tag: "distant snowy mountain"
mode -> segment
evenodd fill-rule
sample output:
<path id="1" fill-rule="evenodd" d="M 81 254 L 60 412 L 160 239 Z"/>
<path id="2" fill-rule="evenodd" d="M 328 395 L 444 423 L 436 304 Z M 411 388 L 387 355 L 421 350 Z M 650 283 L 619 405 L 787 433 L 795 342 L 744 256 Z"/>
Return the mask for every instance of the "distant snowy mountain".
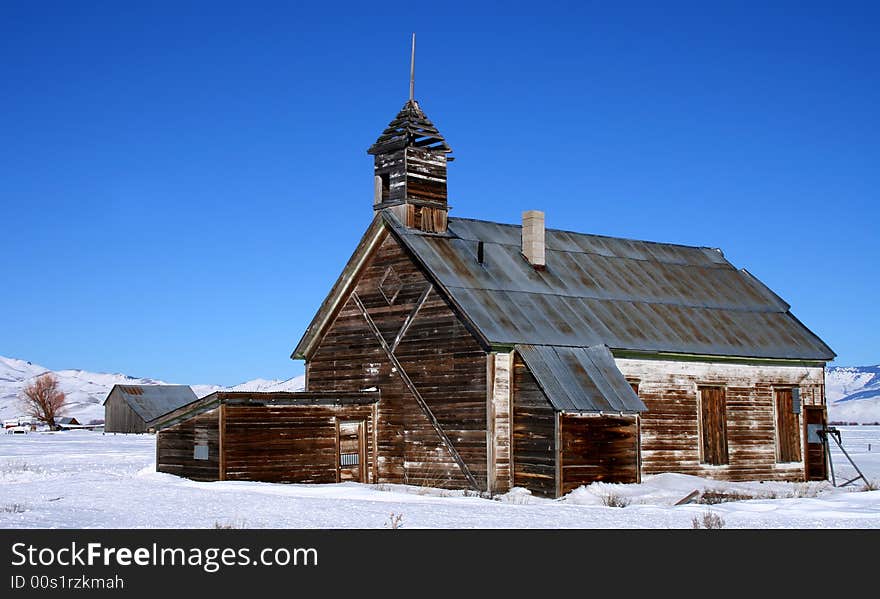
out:
<path id="1" fill-rule="evenodd" d="M 848 422 L 867 423 L 880 422 L 880 365 L 860 367 L 829 367 L 826 372 L 826 394 L 829 407 L 829 420 L 833 422 Z"/>
<path id="2" fill-rule="evenodd" d="M 81 370 L 60 370 L 54 372 L 67 398 L 67 407 L 64 415 L 76 417 L 82 423 L 104 418 L 103 402 L 113 385 L 118 384 L 144 385 L 168 383 L 157 379 L 132 377 L 124 374 L 95 373 Z M 11 418 L 25 414 L 20 403 L 21 391 L 34 379 L 50 370 L 39 365 L 22 360 L 0 356 L 0 419 Z M 230 387 L 214 385 L 191 385 L 198 398 L 213 392 L 221 390 L 262 391 L 295 391 L 304 389 L 304 375 L 286 380 L 274 380 L 256 379 Z"/>
<path id="3" fill-rule="evenodd" d="M 826 374 L 826 389 L 830 421 L 866 423 L 880 422 L 880 365 L 863 367 L 829 367 Z M 67 398 L 68 406 L 65 415 L 73 416 L 84 422 L 95 419 L 102 419 L 104 414 L 102 403 L 114 384 L 167 384 L 159 379 L 133 377 L 123 374 L 96 373 L 82 370 L 60 370 L 54 372 Z M 0 356 L 0 419 L 10 418 L 24 414 L 19 402 L 22 389 L 33 379 L 50 369 L 22 360 Z M 199 398 L 219 390 L 252 391 L 295 391 L 304 389 L 304 376 L 299 376 L 286 380 L 255 379 L 230 387 L 203 384 L 190 386 Z"/>

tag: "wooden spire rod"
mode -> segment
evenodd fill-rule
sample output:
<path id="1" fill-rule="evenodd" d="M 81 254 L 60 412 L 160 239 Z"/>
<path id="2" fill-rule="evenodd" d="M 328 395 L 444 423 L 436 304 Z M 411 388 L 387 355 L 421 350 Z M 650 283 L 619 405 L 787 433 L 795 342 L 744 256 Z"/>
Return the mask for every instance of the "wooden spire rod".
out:
<path id="1" fill-rule="evenodd" d="M 416 38 L 415 33 L 412 33 L 411 52 L 411 65 L 410 72 L 409 95 L 409 100 L 412 101 L 414 100 L 414 84 L 415 62 L 415 44 Z"/>

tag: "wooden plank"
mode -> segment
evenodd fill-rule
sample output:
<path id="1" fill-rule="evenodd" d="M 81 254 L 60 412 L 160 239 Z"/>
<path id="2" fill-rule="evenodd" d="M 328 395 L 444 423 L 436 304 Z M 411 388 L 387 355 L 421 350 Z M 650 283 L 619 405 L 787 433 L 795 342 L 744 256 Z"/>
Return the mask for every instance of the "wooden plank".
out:
<path id="1" fill-rule="evenodd" d="M 564 495 L 563 484 L 563 459 L 561 438 L 562 436 L 562 427 L 561 414 L 555 411 L 554 426 L 554 445 L 555 467 L 555 492 L 557 497 Z"/>
<path id="2" fill-rule="evenodd" d="M 224 441 L 226 426 L 226 417 L 225 419 L 226 406 L 222 404 L 221 405 L 218 410 L 218 449 L 219 457 L 218 480 L 222 481 L 226 480 L 226 459 Z"/>
<path id="3" fill-rule="evenodd" d="M 555 412 L 533 376 L 519 356 L 514 354 L 512 368 L 511 411 L 512 415 L 511 438 L 512 486 L 520 486 L 528 489 L 537 495 L 555 497 L 558 493 L 556 459 L 556 444 L 555 440 L 556 418 Z"/>
<path id="4" fill-rule="evenodd" d="M 776 414 L 777 460 L 782 463 L 801 461 L 799 415 L 793 412 L 793 396 L 792 389 L 774 389 Z"/>
<path id="5" fill-rule="evenodd" d="M 396 351 L 398 346 L 427 300 L 434 286 L 428 284 L 416 303 L 414 307 L 407 317 L 396 336 L 392 345 L 391 346 L 391 351 L 392 353 Z"/>
<path id="6" fill-rule="evenodd" d="M 486 490 L 491 495 L 495 492 L 496 462 L 495 442 L 496 426 L 496 418 L 494 401 L 495 385 L 495 369 L 496 365 L 494 359 L 487 359 L 486 364 L 487 394 L 486 397 L 486 435 L 485 439 L 486 445 L 487 475 Z"/>

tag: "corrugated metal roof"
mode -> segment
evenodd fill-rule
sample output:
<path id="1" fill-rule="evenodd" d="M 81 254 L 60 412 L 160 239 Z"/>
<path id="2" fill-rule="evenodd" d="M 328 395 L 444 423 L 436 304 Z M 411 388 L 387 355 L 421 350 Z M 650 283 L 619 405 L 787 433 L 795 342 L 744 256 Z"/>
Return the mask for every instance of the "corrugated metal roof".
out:
<path id="1" fill-rule="evenodd" d="M 516 349 L 556 410 L 585 412 L 618 412 L 631 413 L 648 411 L 645 406 L 617 367 L 610 351 L 604 344 L 584 348 L 576 347 L 517 345 Z"/>
<path id="2" fill-rule="evenodd" d="M 546 270 L 535 270 L 521 254 L 521 226 L 450 217 L 446 235 L 426 234 L 405 227 L 387 210 L 384 218 L 490 343 L 575 346 L 608 345 L 611 349 L 780 359 L 833 360 L 834 352 L 788 312 L 790 306 L 749 273 L 735 269 L 717 249 L 622 239 L 547 229 L 546 234 Z M 477 242 L 483 242 L 483 263 L 477 261 Z"/>
<path id="3" fill-rule="evenodd" d="M 189 386 L 181 385 L 116 385 L 112 391 L 117 389 L 121 397 L 144 421 L 148 423 L 165 414 L 181 407 L 198 399 L 196 395 Z"/>

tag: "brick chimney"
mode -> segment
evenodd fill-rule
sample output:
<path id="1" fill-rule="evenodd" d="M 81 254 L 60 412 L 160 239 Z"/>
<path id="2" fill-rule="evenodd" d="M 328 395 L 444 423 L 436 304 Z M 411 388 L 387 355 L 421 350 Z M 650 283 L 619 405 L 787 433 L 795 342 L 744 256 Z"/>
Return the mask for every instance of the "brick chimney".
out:
<path id="1" fill-rule="evenodd" d="M 532 266 L 539 270 L 545 269 L 545 217 L 544 212 L 535 210 L 529 210 L 522 213 L 522 254 Z"/>

